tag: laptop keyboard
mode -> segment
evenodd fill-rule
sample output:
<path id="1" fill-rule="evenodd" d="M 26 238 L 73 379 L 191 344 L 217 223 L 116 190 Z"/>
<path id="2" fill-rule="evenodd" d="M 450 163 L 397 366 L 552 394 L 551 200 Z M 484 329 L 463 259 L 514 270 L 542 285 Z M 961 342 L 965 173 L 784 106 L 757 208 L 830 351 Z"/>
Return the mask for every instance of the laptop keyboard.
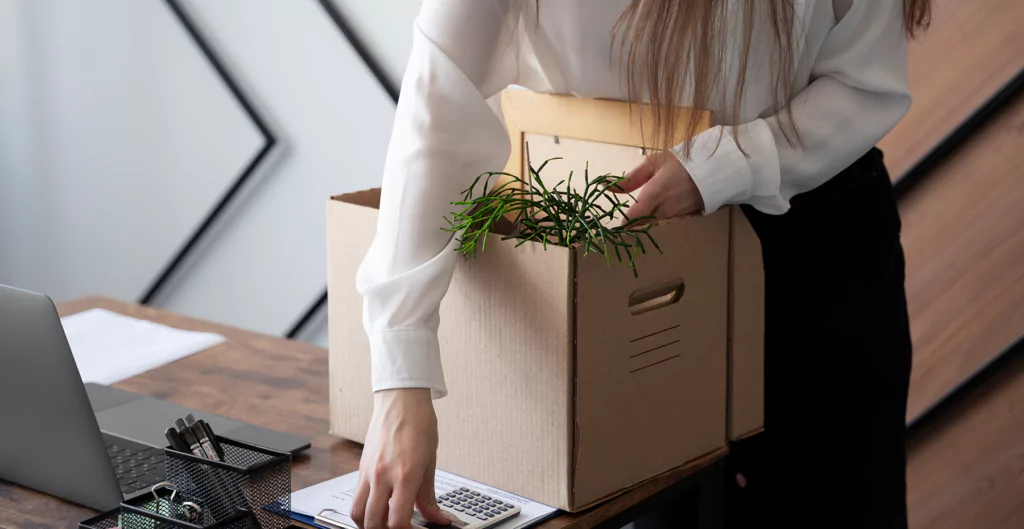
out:
<path id="1" fill-rule="evenodd" d="M 111 464 L 115 471 L 122 493 L 126 496 L 165 480 L 164 450 L 133 442 L 126 439 L 103 434 Z"/>

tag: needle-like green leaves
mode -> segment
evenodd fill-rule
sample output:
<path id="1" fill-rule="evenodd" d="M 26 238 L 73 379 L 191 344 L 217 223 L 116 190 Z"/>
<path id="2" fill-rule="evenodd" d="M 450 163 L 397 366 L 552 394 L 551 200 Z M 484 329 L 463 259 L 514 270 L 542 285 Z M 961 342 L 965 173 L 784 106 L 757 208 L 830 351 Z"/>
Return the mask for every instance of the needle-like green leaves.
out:
<path id="1" fill-rule="evenodd" d="M 625 177 L 607 174 L 591 179 L 588 168 L 584 174 L 585 183 L 582 192 L 570 188 L 573 175 L 549 188 L 542 180 L 540 173 L 551 159 L 535 169 L 529 164 L 530 180 L 506 173 L 492 172 L 481 174 L 463 194 L 462 199 L 451 204 L 463 208 L 445 219 L 448 225 L 443 231 L 455 234 L 459 245 L 457 249 L 466 259 L 485 249 L 487 236 L 501 218 L 511 216 L 516 227 L 512 234 L 504 236 L 501 240 L 518 239 L 517 247 L 529 241 L 539 242 L 546 248 L 550 244 L 566 247 L 582 245 L 586 254 L 593 252 L 603 255 L 610 267 L 613 254 L 618 261 L 625 263 L 636 273 L 635 260 L 638 254 L 645 254 L 644 237 L 660 253 L 660 248 L 649 232 L 651 225 L 647 223 L 652 217 L 630 218 L 625 214 L 630 202 L 620 200 L 620 195 L 612 191 Z M 511 180 L 491 190 L 492 180 L 501 175 Z M 486 192 L 482 195 L 476 195 L 479 186 Z"/>

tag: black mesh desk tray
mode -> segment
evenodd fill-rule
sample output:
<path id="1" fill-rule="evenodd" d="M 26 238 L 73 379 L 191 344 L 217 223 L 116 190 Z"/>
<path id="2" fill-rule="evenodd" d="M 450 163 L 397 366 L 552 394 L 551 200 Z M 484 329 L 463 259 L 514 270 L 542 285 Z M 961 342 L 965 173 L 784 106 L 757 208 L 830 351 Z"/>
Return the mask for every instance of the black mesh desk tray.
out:
<path id="1" fill-rule="evenodd" d="M 291 491 L 290 454 L 278 452 L 218 436 L 224 452 L 223 462 L 212 461 L 166 448 L 167 481 L 173 484 L 177 491 L 172 498 L 166 493 L 162 493 L 160 499 L 148 493 L 121 504 L 120 508 L 79 523 L 79 529 L 179 529 L 284 529 L 290 526 L 290 495 Z M 188 521 L 186 513 L 190 510 L 186 502 L 199 506 L 202 512 Z"/>

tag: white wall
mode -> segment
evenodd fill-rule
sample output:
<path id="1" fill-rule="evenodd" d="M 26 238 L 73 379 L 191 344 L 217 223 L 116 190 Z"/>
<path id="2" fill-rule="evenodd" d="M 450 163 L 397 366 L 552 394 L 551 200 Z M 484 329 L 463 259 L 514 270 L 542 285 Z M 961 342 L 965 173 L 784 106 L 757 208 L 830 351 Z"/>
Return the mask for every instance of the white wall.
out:
<path id="1" fill-rule="evenodd" d="M 0 99 L 0 171 L 0 192 L 4 210 L 0 235 L 0 281 L 39 290 L 63 300 L 94 293 L 129 299 L 137 298 L 260 144 L 259 136 L 163 2 L 151 0 L 1 0 L 4 47 L 3 95 Z"/>
<path id="2" fill-rule="evenodd" d="M 326 348 L 329 344 L 329 336 L 328 321 L 326 317 L 326 308 L 322 313 L 318 314 L 318 318 L 310 324 L 308 329 L 304 330 L 302 334 L 296 337 L 297 339 L 309 342 Z"/>
<path id="3" fill-rule="evenodd" d="M 262 143 L 259 136 L 162 0 L 0 0 L 0 277 L 0 281 L 48 292 L 60 301 L 92 293 L 128 299 L 137 298 Z M 157 305 L 188 314 L 270 333 L 283 333 L 316 298 L 325 284 L 324 203 L 328 195 L 379 184 L 394 105 L 316 0 L 182 0 L 240 84 L 270 121 L 283 146 L 258 172 L 255 181 L 156 300 Z M 333 0 L 397 86 L 406 61 L 419 0 L 387 1 Z"/>
<path id="4" fill-rule="evenodd" d="M 27 29 L 22 22 L 25 16 L 22 3 L 0 0 L 0 281 L 18 282 L 27 286 L 34 286 L 41 283 L 41 278 L 33 264 L 42 261 L 38 246 L 27 243 L 30 232 L 22 226 L 38 225 L 38 180 L 32 178 L 36 158 L 34 150 L 36 128 L 31 118 L 34 100 L 28 79 L 30 74 L 30 58 L 26 52 L 28 35 Z"/>
<path id="5" fill-rule="evenodd" d="M 160 304 L 177 311 L 279 335 L 318 297 L 326 281 L 325 204 L 329 195 L 379 185 L 394 112 L 393 102 L 317 2 L 311 1 L 249 0 L 191 1 L 186 4 L 213 36 L 216 46 L 272 114 L 288 150 L 278 165 L 240 209 L 221 226 L 217 238 L 183 274 L 182 283 L 160 299 Z"/>
<path id="6" fill-rule="evenodd" d="M 412 44 L 414 22 L 422 0 L 394 0 L 387 2 L 370 2 L 358 0 L 333 0 L 341 13 L 351 22 L 357 34 L 369 48 L 396 87 L 401 86 L 401 80 Z M 326 348 L 328 344 L 328 322 L 324 305 L 297 338 Z"/>
<path id="7" fill-rule="evenodd" d="M 396 87 L 400 86 L 402 74 L 407 62 L 412 43 L 414 21 L 422 0 L 395 0 L 379 1 L 357 0 L 332 0 L 342 14 L 350 23 L 356 32 L 391 79 Z"/>

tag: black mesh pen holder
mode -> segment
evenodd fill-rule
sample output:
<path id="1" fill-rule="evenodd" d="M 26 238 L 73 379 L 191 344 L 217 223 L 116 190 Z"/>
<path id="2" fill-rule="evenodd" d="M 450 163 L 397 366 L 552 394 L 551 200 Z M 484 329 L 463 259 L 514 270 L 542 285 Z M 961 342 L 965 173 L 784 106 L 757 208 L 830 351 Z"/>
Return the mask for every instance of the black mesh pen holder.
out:
<path id="1" fill-rule="evenodd" d="M 205 529 L 234 528 L 283 529 L 290 525 L 291 457 L 288 453 L 279 452 L 223 437 L 216 436 L 224 452 L 222 463 L 169 449 L 165 449 L 167 481 L 175 485 L 179 498 L 200 505 L 204 518 L 199 526 Z M 235 519 L 240 513 L 249 513 L 248 522 L 252 525 L 218 525 Z"/>

